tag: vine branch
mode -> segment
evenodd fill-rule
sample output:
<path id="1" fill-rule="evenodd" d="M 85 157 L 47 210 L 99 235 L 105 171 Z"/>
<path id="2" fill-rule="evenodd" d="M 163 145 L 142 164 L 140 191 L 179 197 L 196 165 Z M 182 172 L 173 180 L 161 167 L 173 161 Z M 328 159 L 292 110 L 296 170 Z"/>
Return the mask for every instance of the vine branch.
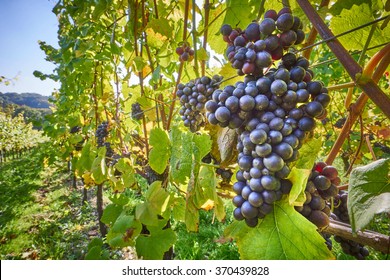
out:
<path id="1" fill-rule="evenodd" d="M 308 0 L 297 0 L 297 2 L 318 32 L 321 37 L 326 40 L 327 44 L 343 66 L 350 76 L 357 84 L 369 97 L 382 111 L 390 119 L 390 99 L 385 94 L 371 78 L 366 76 L 362 77 L 362 69 L 358 63 L 354 60 L 348 52 L 334 36 L 326 24 L 316 12 Z"/>

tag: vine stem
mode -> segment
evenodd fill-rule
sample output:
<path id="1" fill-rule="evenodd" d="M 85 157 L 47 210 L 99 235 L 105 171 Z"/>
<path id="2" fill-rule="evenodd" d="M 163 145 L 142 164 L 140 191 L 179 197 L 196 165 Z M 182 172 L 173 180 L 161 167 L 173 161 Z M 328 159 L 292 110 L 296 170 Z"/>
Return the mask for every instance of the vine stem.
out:
<path id="1" fill-rule="evenodd" d="M 205 14 L 204 28 L 203 41 L 203 49 L 206 51 L 207 46 L 208 34 L 209 14 L 210 10 L 210 2 L 209 0 L 205 0 L 204 6 Z M 202 60 L 201 63 L 201 72 L 202 76 L 205 76 L 206 64 L 206 60 Z"/>
<path id="2" fill-rule="evenodd" d="M 348 82 L 346 83 L 341 84 L 337 85 L 334 85 L 327 87 L 328 91 L 343 89 L 348 88 L 354 87 L 356 86 L 355 82 Z"/>
<path id="3" fill-rule="evenodd" d="M 352 232 L 351 226 L 347 224 L 337 221 L 331 219 L 329 226 L 325 228 L 325 229 L 321 231 L 332 235 L 336 235 L 346 239 L 351 240 L 364 245 L 367 245 L 385 254 L 390 254 L 390 237 L 379 233 L 367 230 L 363 231 L 358 231 L 356 234 Z"/>
<path id="4" fill-rule="evenodd" d="M 378 160 L 377 159 L 372 147 L 371 143 L 370 142 L 369 135 L 366 135 L 365 138 L 366 143 L 369 150 L 372 156 L 374 161 Z"/>
<path id="5" fill-rule="evenodd" d="M 177 80 L 176 81 L 175 88 L 171 99 L 173 100 L 171 104 L 168 118 L 166 126 L 166 130 L 169 130 L 173 115 L 173 112 L 175 108 L 176 94 L 178 87 L 179 84 L 181 80 L 182 71 L 183 71 L 184 62 L 182 60 L 180 63 Z M 191 0 L 186 0 L 185 3 L 185 13 L 184 18 L 183 37 L 183 41 L 185 41 L 187 37 L 187 26 L 189 10 L 189 1 Z"/>
<path id="6" fill-rule="evenodd" d="M 195 0 L 192 0 L 192 29 L 191 31 L 193 40 L 194 58 L 194 70 L 197 78 L 198 77 L 199 77 L 198 61 L 197 50 L 196 31 L 196 4 Z"/>
<path id="7" fill-rule="evenodd" d="M 355 122 L 363 109 L 365 105 L 368 100 L 368 96 L 366 94 L 362 93 L 354 104 L 352 104 L 350 108 L 350 112 L 339 135 L 334 144 L 325 162 L 329 165 L 331 165 L 336 157 L 349 133 L 352 126 Z M 390 44 L 389 44 L 377 53 L 370 61 L 374 59 L 378 62 L 380 56 L 382 58 L 372 77 L 374 81 L 378 82 L 380 78 L 383 74 L 390 63 Z"/>
<path id="8" fill-rule="evenodd" d="M 382 111 L 390 119 L 390 99 L 386 95 L 371 78 L 364 75 L 362 75 L 362 68 L 351 56 L 348 52 L 334 36 L 326 24 L 316 12 L 308 0 L 297 0 L 297 2 L 300 6 L 321 37 L 325 40 L 327 40 L 327 44 L 343 66 L 350 76 L 357 84 L 368 96 Z"/>
<path id="9" fill-rule="evenodd" d="M 304 47 L 310 47 L 303 51 L 302 56 L 309 60 L 310 56 L 313 46 L 312 46 L 318 34 L 317 30 L 313 27 L 312 27 L 308 36 L 308 38 L 305 44 L 304 43 Z M 322 1 L 319 7 L 320 8 L 324 7 L 329 5 L 330 0 L 322 0 Z"/>

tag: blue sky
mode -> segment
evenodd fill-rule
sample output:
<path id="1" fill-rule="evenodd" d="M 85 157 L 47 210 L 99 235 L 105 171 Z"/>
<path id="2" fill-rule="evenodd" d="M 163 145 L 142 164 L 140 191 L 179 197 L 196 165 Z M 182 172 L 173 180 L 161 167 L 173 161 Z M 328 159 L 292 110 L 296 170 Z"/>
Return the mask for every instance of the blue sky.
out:
<path id="1" fill-rule="evenodd" d="M 54 66 L 52 63 L 46 61 L 44 53 L 39 49 L 38 40 L 45 41 L 49 44 L 57 48 L 57 28 L 58 26 L 56 17 L 52 10 L 56 3 L 56 0 L 0 0 L 0 76 L 4 76 L 8 78 L 16 78 L 11 85 L 7 86 L 0 84 L 0 92 L 33 92 L 45 95 L 50 95 L 53 90 L 60 87 L 59 85 L 50 80 L 43 81 L 33 76 L 33 71 L 38 70 L 44 73 L 49 74 L 53 72 Z"/>

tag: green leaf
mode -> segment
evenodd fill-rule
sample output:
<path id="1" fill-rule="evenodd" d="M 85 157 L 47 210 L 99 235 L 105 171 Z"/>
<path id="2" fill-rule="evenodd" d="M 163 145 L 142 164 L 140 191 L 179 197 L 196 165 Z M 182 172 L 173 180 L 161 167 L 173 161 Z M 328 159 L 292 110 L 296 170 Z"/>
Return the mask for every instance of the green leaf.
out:
<path id="1" fill-rule="evenodd" d="M 107 168 L 105 162 L 106 147 L 99 148 L 98 155 L 93 162 L 91 168 L 92 176 L 96 184 L 100 184 L 104 182 L 106 178 L 107 172 L 106 173 Z"/>
<path id="2" fill-rule="evenodd" d="M 185 221 L 186 207 L 186 203 L 184 198 L 182 197 L 175 197 L 173 198 L 172 207 L 172 216 L 175 221 Z"/>
<path id="3" fill-rule="evenodd" d="M 137 220 L 139 220 L 142 224 L 154 226 L 157 225 L 158 219 L 156 214 L 152 208 L 150 206 L 148 202 L 143 202 L 145 203 L 138 204 L 136 207 L 135 215 Z"/>
<path id="4" fill-rule="evenodd" d="M 226 0 L 227 8 L 226 17 L 225 15 L 224 23 L 228 23 L 234 26 L 239 25 L 244 30 L 247 26 L 247 25 L 257 18 L 258 8 L 260 6 L 261 0 L 250 0 L 246 1 L 238 0 Z"/>
<path id="5" fill-rule="evenodd" d="M 149 203 L 149 207 L 151 207 L 155 213 L 161 215 L 166 209 L 167 208 L 170 196 L 161 186 L 161 181 L 155 181 L 150 185 L 148 190 L 145 195 L 146 198 L 148 203 Z"/>
<path id="6" fill-rule="evenodd" d="M 333 256 L 326 246 L 323 238 L 317 231 L 316 226 L 309 221 L 295 210 L 293 206 L 289 205 L 287 201 L 283 200 L 274 204 L 274 210 L 263 219 L 259 221 L 259 224 L 254 228 L 249 228 L 244 221 L 238 222 L 234 222 L 226 228 L 224 235 L 235 239 L 238 247 L 241 259 L 285 260 L 303 260 L 326 259 L 333 259 Z"/>
<path id="7" fill-rule="evenodd" d="M 85 172 L 83 171 L 90 170 L 91 170 L 93 162 L 94 162 L 96 156 L 96 152 L 95 150 L 91 150 L 91 142 L 87 142 L 82 149 L 81 155 L 78 161 L 77 162 L 77 168 L 81 174 Z"/>
<path id="8" fill-rule="evenodd" d="M 311 170 L 313 167 L 315 162 L 316 162 L 318 154 L 322 148 L 322 140 L 319 138 L 313 138 L 306 142 L 305 142 L 299 150 L 299 156 L 294 166 L 295 167 L 299 169 L 307 169 Z"/>
<path id="9" fill-rule="evenodd" d="M 122 173 L 121 179 L 122 178 L 123 180 L 123 184 L 124 182 L 125 187 L 131 187 L 134 185 L 135 181 L 135 173 L 131 163 L 130 159 L 126 158 L 121 158 L 115 166 L 116 169 Z"/>
<path id="10" fill-rule="evenodd" d="M 386 212 L 390 212 L 390 158 L 378 160 L 365 166 L 355 168 L 351 173 L 349 180 L 348 197 L 348 211 L 350 218 L 352 230 L 356 232 L 364 228 L 373 218 L 375 214 Z"/>
<path id="11" fill-rule="evenodd" d="M 116 204 L 121 206 L 125 206 L 129 201 L 129 198 L 124 194 L 115 194 L 109 198 L 112 202 Z"/>
<path id="12" fill-rule="evenodd" d="M 332 17 L 330 23 L 330 27 L 334 34 L 339 34 L 350 30 L 354 28 L 373 21 L 376 17 L 374 10 L 377 6 L 372 6 L 366 1 L 360 4 L 360 0 L 358 5 L 354 4 L 350 9 L 342 9 L 341 13 L 337 16 Z M 340 37 L 339 39 L 343 46 L 348 50 L 361 50 L 366 43 L 370 33 L 371 25 Z M 376 28 L 370 42 L 370 46 L 374 46 L 386 43 L 390 41 L 390 29 L 388 28 L 381 30 L 379 24 Z M 368 54 L 373 54 L 378 50 L 368 51 Z"/>
<path id="13" fill-rule="evenodd" d="M 88 250 L 89 250 L 94 247 L 97 246 L 103 246 L 103 242 L 101 238 L 97 238 L 97 236 L 95 239 L 94 237 L 88 245 Z"/>
<path id="14" fill-rule="evenodd" d="M 168 137 L 165 131 L 157 127 L 151 130 L 150 135 L 149 143 L 153 147 L 149 155 L 149 162 L 152 169 L 158 173 L 162 174 L 166 168 L 168 160 L 170 156 L 170 142 Z"/>
<path id="15" fill-rule="evenodd" d="M 194 231 L 194 232 L 198 231 L 199 221 L 199 214 L 198 209 L 195 204 L 194 202 L 195 186 L 195 178 L 194 174 L 192 174 L 188 184 L 186 200 L 185 222 L 187 230 L 188 231 Z"/>
<path id="16" fill-rule="evenodd" d="M 152 231 L 149 236 L 139 236 L 136 241 L 136 248 L 138 255 L 142 257 L 145 260 L 160 260 L 163 258 L 163 254 L 176 242 L 176 233 L 171 229 L 169 228 L 164 230 Z"/>
<path id="17" fill-rule="evenodd" d="M 79 134 L 73 134 L 75 135 L 71 135 L 71 137 L 69 139 L 70 143 L 75 144 L 76 144 L 82 141 L 83 140 L 83 136 Z"/>
<path id="18" fill-rule="evenodd" d="M 122 215 L 118 217 L 114 224 L 108 233 L 106 237 L 107 241 L 111 247 L 123 247 L 133 245 L 135 239 L 140 233 L 142 229 L 142 225 L 139 221 L 135 220 L 133 216 L 126 215 Z"/>
<path id="19" fill-rule="evenodd" d="M 113 224 L 121 213 L 123 209 L 123 207 L 119 205 L 115 204 L 110 204 L 108 205 L 107 205 L 103 212 L 103 214 L 101 220 L 104 223 L 110 226 Z"/>
<path id="20" fill-rule="evenodd" d="M 164 18 L 160 18 L 158 19 L 152 18 L 148 23 L 146 27 L 146 28 L 150 28 L 154 30 L 155 32 L 160 34 L 169 38 L 172 37 L 173 28 L 171 27 L 170 22 L 168 19 Z"/>
<path id="21" fill-rule="evenodd" d="M 191 173 L 192 164 L 193 160 L 192 155 L 192 141 L 193 135 L 189 133 L 183 133 L 177 126 L 173 126 L 171 133 L 171 137 L 172 143 L 170 164 L 171 168 L 171 172 L 170 173 L 174 182 L 184 184 L 189 177 Z"/>
<path id="22" fill-rule="evenodd" d="M 200 134 L 202 135 L 194 135 L 194 136 L 193 140 L 195 144 L 194 151 L 195 161 L 199 163 L 201 162 L 202 158 L 206 156 L 211 150 L 212 141 L 211 140 L 209 136 L 205 134 Z"/>
<path id="23" fill-rule="evenodd" d="M 305 200 L 306 200 L 303 194 L 309 177 L 311 173 L 311 169 L 300 169 L 293 167 L 287 179 L 291 181 L 293 185 L 291 190 L 289 194 L 289 204 L 291 205 L 298 206 L 302 206 Z"/>

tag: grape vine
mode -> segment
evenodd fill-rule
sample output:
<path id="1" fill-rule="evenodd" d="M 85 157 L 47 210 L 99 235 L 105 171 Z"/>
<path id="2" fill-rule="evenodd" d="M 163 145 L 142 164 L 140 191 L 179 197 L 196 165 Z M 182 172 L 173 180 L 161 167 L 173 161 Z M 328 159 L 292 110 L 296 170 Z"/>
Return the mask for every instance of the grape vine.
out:
<path id="1" fill-rule="evenodd" d="M 355 146 L 350 131 L 369 97 L 387 114 L 388 98 L 382 95 L 383 80 L 379 81 L 389 62 L 388 45 L 376 57 L 368 48 L 362 53 L 374 58 L 366 67 L 357 66 L 351 55 L 340 48 L 340 43 L 327 28 L 321 28 L 324 23 L 312 6 L 303 0 L 291 3 L 291 7 L 282 7 L 280 1 L 258 1 L 255 8 L 244 1 L 205 1 L 203 9 L 195 2 L 157 1 L 100 1 L 74 6 L 72 1 L 60 1 L 53 10 L 58 17 L 60 46 L 57 50 L 43 42 L 39 44 L 54 64 L 62 87 L 54 96 L 56 110 L 44 128 L 63 158 L 74 163 L 73 173 L 88 187 L 97 186 L 101 211 L 103 207 L 102 196 L 110 194 L 109 201 L 99 219 L 108 229 L 100 234 L 111 248 L 134 246 L 139 257 L 146 259 L 172 258 L 177 235 L 174 228 L 182 222 L 188 231 L 199 231 L 200 212 L 214 210 L 214 219 L 223 224 L 229 214 L 237 220 L 226 226 L 226 235 L 234 238 L 243 258 L 275 258 L 277 253 L 285 258 L 331 258 L 331 239 L 325 228 L 332 226 L 332 209 L 337 212 L 338 187 L 346 182 L 331 165 L 346 139 Z M 305 236 L 296 248 L 274 248 L 275 255 L 247 250 L 248 246 L 264 247 L 268 232 L 253 237 L 254 232 L 273 226 L 275 221 L 287 227 L 295 227 L 289 221 L 298 221 Z M 337 95 L 330 83 L 352 85 L 340 67 L 312 66 L 317 58 L 332 59 L 333 55 L 321 46 L 328 43 L 353 80 L 366 93 L 356 102 L 358 111 L 341 107 L 344 92 Z M 335 8 L 319 13 L 330 15 L 329 22 L 337 34 L 336 22 L 342 20 L 341 12 L 370 9 L 364 5 L 353 5 L 348 9 L 332 3 Z M 320 36 L 329 38 L 313 48 L 315 35 L 308 44 L 303 41 L 311 25 L 320 30 Z M 366 250 L 355 246 L 352 250 L 358 258 L 366 257 Z M 376 155 L 387 147 L 371 145 L 371 154 Z M 387 30 L 376 44 L 386 43 Z M 226 212 L 226 204 L 235 206 L 233 213 Z M 99 253 L 96 258 L 102 257 L 103 247 L 90 251 Z M 326 158 L 336 136 L 340 139 Z M 366 152 L 359 164 L 368 163 Z M 378 16 L 378 12 L 369 10 L 366 14 Z M 368 116 L 376 115 L 371 107 Z M 388 121 L 380 119 L 384 128 Z M 375 139 L 385 139 L 379 133 Z M 361 131 L 367 128 L 360 123 Z M 325 161 L 314 165 L 320 159 Z"/>

